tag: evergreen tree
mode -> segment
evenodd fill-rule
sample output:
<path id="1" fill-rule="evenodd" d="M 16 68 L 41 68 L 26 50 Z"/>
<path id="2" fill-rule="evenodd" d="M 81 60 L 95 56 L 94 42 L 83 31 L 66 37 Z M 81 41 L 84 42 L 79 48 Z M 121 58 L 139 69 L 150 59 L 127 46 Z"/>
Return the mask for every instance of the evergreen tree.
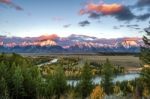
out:
<path id="1" fill-rule="evenodd" d="M 9 99 L 9 94 L 7 85 L 6 80 L 2 77 L 1 76 L 0 83 L 0 99 Z"/>
<path id="2" fill-rule="evenodd" d="M 88 96 L 88 94 L 89 96 L 93 88 L 92 83 L 92 72 L 91 72 L 89 64 L 88 65 L 87 61 L 83 67 L 81 75 L 81 80 L 79 84 L 79 88 L 78 93 L 79 91 L 82 96 L 82 98 L 84 98 Z"/>
<path id="3" fill-rule="evenodd" d="M 6 65 L 5 65 L 3 61 L 1 62 L 0 63 L 0 77 L 2 77 L 6 78 L 6 77 L 8 74 L 7 68 L 8 69 Z"/>
<path id="4" fill-rule="evenodd" d="M 54 88 L 52 80 L 52 76 L 51 75 L 47 75 L 49 76 L 45 77 L 45 80 L 40 83 L 40 97 L 44 97 L 44 98 L 48 99 L 52 98 L 52 97 L 54 94 Z M 42 98 L 40 98 L 40 99 L 41 99 Z"/>
<path id="5" fill-rule="evenodd" d="M 148 89 L 150 93 L 150 27 L 145 29 L 146 34 L 143 38 L 143 40 L 145 44 L 141 49 L 141 53 L 140 58 L 144 64 L 148 65 L 148 67 L 144 67 L 141 72 L 141 75 L 142 83 L 144 87 L 144 89 Z M 137 83 L 137 88 L 139 86 Z"/>
<path id="6" fill-rule="evenodd" d="M 24 80 L 21 69 L 19 66 L 17 66 L 14 71 L 14 74 L 12 75 L 12 79 L 13 91 L 12 89 L 13 93 L 12 91 L 13 95 L 11 95 L 15 98 L 13 99 L 17 99 L 25 97 L 24 96 L 24 91 L 23 82 Z"/>
<path id="7" fill-rule="evenodd" d="M 62 67 L 58 66 L 56 69 L 56 71 L 52 78 L 52 84 L 54 89 L 52 90 L 54 90 L 54 94 L 55 94 L 57 99 L 59 99 L 61 95 L 65 93 L 67 89 L 67 84 L 65 75 Z M 50 81 L 49 84 L 51 84 Z"/>
<path id="8" fill-rule="evenodd" d="M 34 99 L 38 97 L 39 97 L 40 93 L 40 88 L 41 86 L 40 85 L 42 84 L 42 80 L 40 72 L 38 68 L 34 66 L 32 66 L 32 67 L 24 69 L 24 73 L 23 74 L 24 80 L 23 85 L 24 83 L 25 93 L 28 95 L 26 97 Z"/>
<path id="9" fill-rule="evenodd" d="M 0 55 L 0 80 L 1 86 L 0 84 L 0 89 L 3 90 L 5 89 L 5 91 L 2 91 L 6 93 L 8 89 L 8 92 L 9 96 L 14 99 L 26 98 L 31 99 L 35 99 L 39 96 L 40 90 L 40 85 L 44 85 L 42 83 L 41 74 L 38 68 L 38 67 L 31 65 L 30 61 L 28 59 L 21 56 L 17 54 L 6 54 L 4 53 Z M 0 94 L 4 94 L 5 93 L 0 93 Z"/>
<path id="10" fill-rule="evenodd" d="M 104 89 L 105 93 L 109 95 L 110 94 L 112 93 L 113 85 L 112 80 L 113 82 L 113 67 L 109 60 L 107 58 L 106 61 L 104 64 L 102 74 L 102 79 L 101 83 Z"/>
<path id="11" fill-rule="evenodd" d="M 146 28 L 145 31 L 147 33 L 146 36 L 143 37 L 143 40 L 145 44 L 141 49 L 141 54 L 140 59 L 144 62 L 142 63 L 150 65 L 150 27 L 148 28 Z"/>
<path id="12" fill-rule="evenodd" d="M 8 74 L 7 67 L 2 60 L 0 63 L 0 99 L 8 99 L 9 93 L 9 92 L 6 79 Z M 3 53 L 3 55 L 4 55 L 4 54 Z"/>
<path id="13" fill-rule="evenodd" d="M 145 67 L 147 68 L 143 68 L 141 72 L 141 76 L 143 80 L 143 84 L 144 84 L 146 85 L 143 87 L 147 87 L 149 90 L 150 92 L 150 67 Z"/>

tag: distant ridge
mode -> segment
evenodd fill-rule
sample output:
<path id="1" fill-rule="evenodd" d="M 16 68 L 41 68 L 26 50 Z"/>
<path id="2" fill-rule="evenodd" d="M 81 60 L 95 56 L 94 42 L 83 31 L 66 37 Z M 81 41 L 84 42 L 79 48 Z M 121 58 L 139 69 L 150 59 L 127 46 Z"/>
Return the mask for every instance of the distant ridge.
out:
<path id="1" fill-rule="evenodd" d="M 88 52 L 86 53 L 93 52 L 129 52 L 136 53 L 140 51 L 140 46 L 143 46 L 143 43 L 142 38 L 130 37 L 129 39 L 128 37 L 122 38 L 117 38 L 107 39 L 94 37 L 83 35 L 79 35 L 73 34 L 67 37 L 59 37 L 58 35 L 54 34 L 50 35 L 44 35 L 37 37 L 23 37 L 25 38 L 19 37 L 14 37 L 0 36 L 0 52 L 21 52 L 26 53 L 33 52 L 37 53 L 44 52 L 57 52 L 55 53 L 62 52 L 68 53 L 70 52 L 74 53 L 79 52 Z"/>

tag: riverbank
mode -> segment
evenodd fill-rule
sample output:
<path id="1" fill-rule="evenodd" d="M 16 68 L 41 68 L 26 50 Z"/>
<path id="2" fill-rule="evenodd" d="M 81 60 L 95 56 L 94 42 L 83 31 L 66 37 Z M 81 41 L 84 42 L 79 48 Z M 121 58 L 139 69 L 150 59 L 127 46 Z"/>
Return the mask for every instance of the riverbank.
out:
<path id="1" fill-rule="evenodd" d="M 140 74 L 136 73 L 131 73 L 133 74 L 128 73 L 130 74 L 123 74 L 115 76 L 114 77 L 113 82 L 116 83 L 114 82 L 119 82 L 128 81 L 135 80 L 135 79 L 140 77 Z M 101 76 L 97 76 L 93 78 L 92 79 L 92 83 L 95 85 L 99 85 L 101 82 Z M 71 86 L 75 86 L 74 87 L 80 82 L 79 78 L 78 80 L 73 79 L 75 80 L 67 80 L 67 84 Z"/>

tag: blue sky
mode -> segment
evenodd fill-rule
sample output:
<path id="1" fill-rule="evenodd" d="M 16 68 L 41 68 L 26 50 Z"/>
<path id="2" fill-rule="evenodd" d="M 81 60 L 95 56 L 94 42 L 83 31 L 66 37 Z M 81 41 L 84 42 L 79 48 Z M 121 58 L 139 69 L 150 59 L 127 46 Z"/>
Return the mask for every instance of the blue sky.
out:
<path id="1" fill-rule="evenodd" d="M 25 37 L 28 36 L 33 37 L 43 35 L 56 34 L 60 36 L 67 36 L 72 34 L 76 34 L 94 36 L 101 38 L 107 38 L 130 37 L 141 37 L 144 33 L 143 29 L 148 26 L 150 17 L 150 4 L 149 0 L 0 0 L 0 35 L 15 36 Z M 106 4 L 109 8 L 113 4 L 120 5 L 121 9 L 111 13 L 106 13 L 108 14 L 103 13 L 103 10 L 94 10 L 102 6 L 105 7 Z M 93 3 L 97 7 L 91 10 L 88 7 L 86 7 Z M 84 10 L 84 14 L 82 14 L 78 13 L 82 10 Z"/>

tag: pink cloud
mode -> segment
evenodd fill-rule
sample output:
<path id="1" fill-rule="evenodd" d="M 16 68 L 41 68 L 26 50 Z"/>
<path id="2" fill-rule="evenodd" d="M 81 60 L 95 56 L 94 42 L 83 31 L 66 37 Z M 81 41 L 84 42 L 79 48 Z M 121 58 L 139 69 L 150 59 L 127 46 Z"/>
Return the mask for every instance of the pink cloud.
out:
<path id="1" fill-rule="evenodd" d="M 24 9 L 20 6 L 12 2 L 12 0 L 0 0 L 0 3 L 2 3 L 14 8 L 17 10 L 21 10 L 20 11 Z"/>
<path id="2" fill-rule="evenodd" d="M 109 4 L 99 4 L 89 3 L 84 7 L 86 8 L 81 9 L 79 13 L 80 14 L 82 14 L 80 15 L 93 12 L 98 13 L 100 13 L 106 15 L 108 15 L 116 13 L 122 11 L 123 7 L 121 4 L 115 4 L 117 3 Z"/>
<path id="3" fill-rule="evenodd" d="M 5 4 L 11 3 L 11 0 L 0 0 L 1 3 L 7 3 Z"/>

